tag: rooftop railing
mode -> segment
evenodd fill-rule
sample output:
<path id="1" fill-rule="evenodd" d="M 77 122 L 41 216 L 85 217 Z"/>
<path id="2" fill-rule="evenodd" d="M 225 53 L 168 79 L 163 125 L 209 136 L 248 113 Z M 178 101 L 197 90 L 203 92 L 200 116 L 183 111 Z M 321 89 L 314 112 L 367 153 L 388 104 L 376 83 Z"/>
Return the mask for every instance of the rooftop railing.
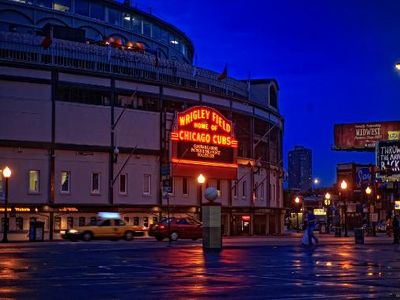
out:
<path id="1" fill-rule="evenodd" d="M 228 77 L 223 80 L 218 80 L 219 74 L 203 68 L 161 58 L 157 59 L 156 56 L 104 46 L 54 39 L 49 49 L 44 49 L 41 45 L 43 37 L 9 32 L 0 32 L 0 60 L 58 67 L 101 73 L 120 75 L 149 82 L 155 82 L 204 91 L 223 96 L 235 97 L 244 100 L 248 100 L 248 91 L 246 83 Z"/>

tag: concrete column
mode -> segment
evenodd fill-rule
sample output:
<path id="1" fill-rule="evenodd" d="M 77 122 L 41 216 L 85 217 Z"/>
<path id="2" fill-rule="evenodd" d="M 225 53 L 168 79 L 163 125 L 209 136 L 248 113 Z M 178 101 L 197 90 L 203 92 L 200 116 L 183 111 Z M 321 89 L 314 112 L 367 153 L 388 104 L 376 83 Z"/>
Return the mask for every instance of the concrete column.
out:
<path id="1" fill-rule="evenodd" d="M 205 250 L 209 249 L 216 250 L 220 250 L 222 247 L 221 219 L 221 205 L 218 203 L 210 203 L 202 205 L 202 209 L 203 233 L 203 247 Z"/>

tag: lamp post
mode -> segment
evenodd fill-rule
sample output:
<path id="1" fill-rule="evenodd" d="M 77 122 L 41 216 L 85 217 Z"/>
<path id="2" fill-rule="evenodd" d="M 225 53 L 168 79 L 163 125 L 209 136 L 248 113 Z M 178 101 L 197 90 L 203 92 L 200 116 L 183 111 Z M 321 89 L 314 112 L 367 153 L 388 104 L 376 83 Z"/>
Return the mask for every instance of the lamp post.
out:
<path id="1" fill-rule="evenodd" d="M 202 220 L 202 213 L 201 209 L 202 205 L 202 186 L 204 183 L 206 179 L 204 175 L 200 174 L 197 178 L 198 186 L 198 196 L 199 214 L 199 218 L 201 222 Z"/>
<path id="2" fill-rule="evenodd" d="M 327 209 L 327 214 L 326 212 L 327 218 L 327 230 L 326 230 L 329 235 L 330 231 L 330 212 L 331 196 L 329 192 L 328 191 L 325 195 L 324 204 L 325 205 Z"/>
<path id="3" fill-rule="evenodd" d="M 296 208 L 297 222 L 297 232 L 299 232 L 299 209 L 300 199 L 297 195 L 294 200 L 295 204 L 296 204 Z"/>
<path id="4" fill-rule="evenodd" d="M 8 182 L 12 172 L 10 168 L 6 166 L 3 170 L 3 176 L 5 179 L 5 196 L 4 215 L 4 220 L 3 233 L 3 237 L 2 241 L 3 243 L 8 242 L 8 210 Z"/>
<path id="5" fill-rule="evenodd" d="M 344 226 L 345 232 L 344 237 L 348 237 L 347 219 L 347 201 L 348 200 L 344 199 Z M 347 190 L 347 186 L 348 186 L 346 181 L 344 180 L 343 179 L 340 185 L 341 192 L 339 194 L 342 202 L 343 199 L 342 194 L 343 193 Z"/>
<path id="6" fill-rule="evenodd" d="M 372 189 L 368 186 L 365 190 L 366 195 L 367 199 L 368 211 L 368 225 L 371 226 L 370 211 L 370 196 L 372 193 Z M 376 236 L 375 226 L 375 222 L 372 222 L 372 232 L 373 236 Z"/>

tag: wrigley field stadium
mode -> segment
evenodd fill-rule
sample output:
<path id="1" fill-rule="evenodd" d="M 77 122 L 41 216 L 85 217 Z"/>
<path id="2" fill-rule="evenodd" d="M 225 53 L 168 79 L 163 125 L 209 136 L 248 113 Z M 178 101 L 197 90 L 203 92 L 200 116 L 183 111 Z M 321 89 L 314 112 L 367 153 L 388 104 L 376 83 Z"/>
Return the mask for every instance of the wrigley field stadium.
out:
<path id="1" fill-rule="evenodd" d="M 177 27 L 134 6 L 128 1 L 123 3 L 107 0 L 0 0 L 0 170 L 8 166 L 12 173 L 10 178 L 0 177 L 0 200 L 1 230 L 4 230 L 5 210 L 8 214 L 9 236 L 18 235 L 27 238 L 31 222 L 44 222 L 45 240 L 58 238 L 61 231 L 94 222 L 99 212 L 119 212 L 126 223 L 146 228 L 168 215 L 199 219 L 206 188 L 214 187 L 219 191 L 217 200 L 222 206 L 223 235 L 274 235 L 282 233 L 284 220 L 282 147 L 283 119 L 279 112 L 278 83 L 273 79 L 242 80 L 229 77 L 227 69 L 212 71 L 193 64 L 195 49 L 189 37 Z M 199 176 L 206 180 L 199 184 Z"/>

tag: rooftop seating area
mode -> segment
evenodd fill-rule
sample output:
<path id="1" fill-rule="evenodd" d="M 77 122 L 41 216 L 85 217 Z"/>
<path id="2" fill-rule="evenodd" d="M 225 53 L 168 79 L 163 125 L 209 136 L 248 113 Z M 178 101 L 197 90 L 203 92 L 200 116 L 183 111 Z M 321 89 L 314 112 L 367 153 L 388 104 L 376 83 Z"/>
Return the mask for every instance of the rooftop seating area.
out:
<path id="1" fill-rule="evenodd" d="M 52 40 L 50 47 L 46 49 L 41 45 L 44 37 L 17 33 L 0 31 L 0 61 L 27 62 L 25 63 L 62 67 L 100 73 L 106 73 L 129 77 L 137 80 L 150 81 L 192 89 L 199 90 L 223 96 L 233 97 L 247 101 L 248 97 L 247 84 L 229 77 L 223 80 L 218 80 L 219 73 L 195 66 L 161 58 L 149 54 L 92 44 L 88 44 L 56 39 Z"/>

